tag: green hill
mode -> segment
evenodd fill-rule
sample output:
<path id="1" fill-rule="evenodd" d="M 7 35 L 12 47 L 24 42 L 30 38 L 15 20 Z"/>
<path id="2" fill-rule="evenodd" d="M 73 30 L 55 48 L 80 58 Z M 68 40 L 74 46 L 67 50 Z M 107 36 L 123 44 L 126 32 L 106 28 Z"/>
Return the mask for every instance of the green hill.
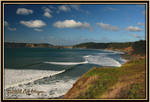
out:
<path id="1" fill-rule="evenodd" d="M 85 48 L 104 49 L 108 49 L 127 52 L 123 57 L 129 60 L 128 61 L 128 62 L 118 68 L 110 67 L 102 67 L 104 68 L 95 67 L 90 70 L 78 79 L 71 89 L 65 94 L 64 98 L 67 99 L 145 99 L 146 97 L 146 51 L 146 41 L 142 40 L 141 41 L 124 43 L 85 43 L 73 46 L 75 47 L 73 48 Z"/>
<path id="2" fill-rule="evenodd" d="M 83 43 L 76 45 L 73 46 L 73 48 L 80 48 L 95 49 L 104 49 L 117 50 L 121 51 L 128 52 L 129 49 L 129 52 L 133 54 L 137 54 L 144 55 L 145 53 L 146 45 L 146 41 L 144 40 L 139 40 L 141 41 L 132 42 L 118 43 L 97 43 L 91 42 L 87 43 Z"/>
<path id="3" fill-rule="evenodd" d="M 97 67 L 93 68 L 86 73 L 76 81 L 76 82 L 73 86 L 67 93 L 64 97 L 66 99 L 142 99 L 146 97 L 145 80 L 145 60 L 143 59 L 139 59 L 141 60 L 135 60 L 125 64 L 122 67 L 118 68 L 99 68 Z"/>

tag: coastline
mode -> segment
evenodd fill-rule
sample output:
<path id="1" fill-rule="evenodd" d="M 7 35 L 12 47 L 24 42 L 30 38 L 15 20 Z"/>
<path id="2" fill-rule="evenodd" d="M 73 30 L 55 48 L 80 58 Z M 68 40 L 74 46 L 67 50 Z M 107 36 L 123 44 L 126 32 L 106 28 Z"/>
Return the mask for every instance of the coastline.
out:
<path id="1" fill-rule="evenodd" d="M 90 70 L 78 79 L 70 90 L 64 95 L 64 99 L 118 99 L 122 98 L 129 99 L 142 99 L 146 97 L 145 92 L 145 60 L 143 59 L 135 61 L 131 61 L 123 65 L 122 67 L 118 68 L 107 68 L 109 67 L 101 68 L 95 67 Z"/>
<path id="2" fill-rule="evenodd" d="M 95 67 L 91 69 L 80 77 L 75 83 L 71 89 L 64 95 L 64 99 L 86 99 L 90 98 L 95 99 L 118 99 L 122 98 L 122 97 L 126 99 L 134 99 L 138 98 L 142 99 L 146 97 L 145 92 L 145 73 L 146 75 L 145 66 L 146 68 L 145 63 L 146 57 L 139 54 L 140 55 L 136 54 L 138 55 L 130 54 L 132 53 L 130 52 L 134 50 L 124 51 L 119 49 L 111 50 L 113 49 L 99 49 L 102 50 L 114 52 L 118 52 L 121 53 L 121 58 L 125 59 L 126 61 L 121 67 L 117 68 L 118 70 L 122 70 L 127 69 L 133 73 L 134 78 L 130 78 L 132 76 L 128 76 L 124 75 L 126 77 L 124 78 L 129 77 L 130 80 L 128 81 L 129 80 L 120 79 L 119 77 L 118 81 L 111 82 L 112 84 L 104 90 L 101 88 L 104 87 L 105 89 L 105 86 L 99 87 L 100 83 L 98 82 L 102 81 L 103 83 L 104 79 L 98 79 L 103 76 L 103 74 L 101 71 L 102 71 L 106 74 L 110 73 L 116 70 L 116 68 L 115 69 L 110 67 L 99 68 Z M 140 72 L 134 73 L 134 71 L 132 71 L 132 67 L 134 68 L 135 66 L 135 70 L 140 70 L 142 71 Z M 105 78 L 109 77 L 109 75 L 104 76 Z M 93 85 L 94 83 L 99 85 L 95 86 Z M 99 88 L 100 93 L 97 92 L 98 88 Z M 112 80 L 106 79 L 104 80 L 109 81 L 107 80 L 111 81 Z M 100 70 L 100 72 L 98 74 L 97 71 Z M 115 76 L 111 76 L 110 79 L 114 77 Z M 139 94 L 139 89 L 142 92 L 140 93 Z M 115 73 L 116 75 L 120 73 Z M 124 97 L 122 94 L 122 93 L 125 95 Z M 114 93 L 114 95 L 112 94 L 110 93 Z M 99 96 L 96 94 L 100 94 Z M 143 76 L 142 77 L 142 78 L 139 77 Z M 88 48 L 83 48 L 86 49 Z M 121 74 L 120 76 L 122 77 Z M 94 94 L 93 92 L 94 89 Z M 141 65 L 141 69 L 140 68 Z M 126 74 L 128 74 L 127 72 Z M 140 82 L 139 80 L 140 78 Z M 137 74 L 138 73 L 140 74 Z M 117 80 L 117 77 L 116 78 Z M 99 80 L 101 81 L 98 81 Z"/>
<path id="3" fill-rule="evenodd" d="M 121 64 L 121 68 L 127 66 L 125 65 L 129 65 L 127 64 L 136 59 L 136 55 L 133 56 L 132 54 L 132 56 L 128 53 L 130 52 L 126 52 L 118 49 L 119 50 L 114 49 L 116 50 L 111 49 L 88 49 L 90 50 L 102 50 L 110 52 L 114 52 L 115 54 L 115 52 L 120 54 L 122 56 L 120 57 L 126 60 L 126 64 L 125 62 L 122 66 Z M 59 97 L 53 98 L 49 98 L 52 99 L 65 99 L 66 97 L 66 95 L 64 95 Z M 97 68 L 100 69 L 98 67 L 96 68 L 97 67 L 93 68 L 86 73 L 92 73 L 90 71 L 94 69 L 95 70 L 97 70 Z M 110 67 L 108 67 L 108 71 L 110 69 L 113 69 Z M 79 80 L 77 80 L 75 83 L 76 86 L 76 82 L 77 84 Z M 73 86 L 68 92 L 71 90 L 72 90 L 72 89 L 74 86 L 73 84 Z M 107 70 L 107 67 L 103 67 L 102 70 L 104 68 L 105 69 L 106 68 Z M 98 79 L 96 75 L 96 78 L 94 75 L 94 78 Z M 87 49 L 89 48 L 80 48 L 83 49 Z M 87 74 L 85 73 L 83 76 L 84 76 Z M 82 75 L 81 77 L 79 79 L 82 79 Z M 117 68 L 113 68 L 114 69 L 119 69 Z M 92 79 L 90 78 L 90 80 L 94 80 Z M 85 80 L 84 80 L 85 82 L 87 81 Z M 115 74 L 117 74 L 116 72 Z M 120 69 L 120 66 L 119 68 Z"/>
<path id="4" fill-rule="evenodd" d="M 103 51 L 108 51 L 108 52 L 116 52 L 116 53 L 119 53 L 122 59 L 123 58 L 125 60 L 126 60 L 125 63 L 120 66 L 123 66 L 125 64 L 129 62 L 132 60 L 129 58 L 125 56 L 128 56 L 127 52 L 124 51 L 120 51 L 120 50 L 110 50 L 110 49 L 89 49 L 89 50 L 103 50 Z M 86 73 L 90 72 L 91 70 L 93 70 L 93 68 L 89 70 L 89 71 L 83 74 L 82 76 L 78 78 L 78 80 L 76 80 L 76 82 L 73 84 L 72 88 L 66 94 L 58 97 L 55 97 L 55 98 L 49 98 L 49 99 L 68 99 L 68 98 L 66 98 L 66 95 L 76 85 L 76 83 L 78 83 L 80 81 L 80 79 L 82 79 L 83 76 L 85 76 Z M 79 49 L 85 49 L 85 50 L 89 48 L 79 48 Z M 71 48 L 74 49 L 74 48 Z M 77 49 L 78 49 L 78 48 Z M 117 67 L 116 67 L 117 68 Z M 70 98 L 69 99 L 70 99 Z"/>
<path id="5" fill-rule="evenodd" d="M 9 87 L 17 86 L 19 84 L 25 83 L 23 84 L 30 82 L 34 82 L 32 81 L 37 80 L 33 78 L 31 81 L 27 81 L 18 83 L 16 85 L 12 85 L 7 87 L 6 85 L 6 90 L 8 87 Z M 56 97 L 53 99 L 63 99 L 64 98 L 64 94 L 63 96 Z M 109 50 L 109 52 L 113 52 L 115 51 Z M 94 50 L 96 49 L 91 49 Z M 34 91 L 37 92 L 39 91 Z M 49 98 L 52 99 L 54 98 Z M 98 48 L 97 50 L 99 50 Z M 103 50 L 102 48 L 101 50 Z M 10 68 L 9 70 L 11 70 Z M 17 69 L 16 68 L 16 70 L 17 70 Z M 27 71 L 27 70 L 26 69 L 26 71 Z M 34 69 L 34 71 L 35 71 L 35 70 Z M 32 78 L 32 77 L 31 76 L 31 78 Z M 40 78 L 41 78 L 41 77 L 40 76 Z M 11 78 L 10 77 L 10 79 L 11 79 Z M 38 79 L 39 79 L 39 78 L 38 77 Z"/>

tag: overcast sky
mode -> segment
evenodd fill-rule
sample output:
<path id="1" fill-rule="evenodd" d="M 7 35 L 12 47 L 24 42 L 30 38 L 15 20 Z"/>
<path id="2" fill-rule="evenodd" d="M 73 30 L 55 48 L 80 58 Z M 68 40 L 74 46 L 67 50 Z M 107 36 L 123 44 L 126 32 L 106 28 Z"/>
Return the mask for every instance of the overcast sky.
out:
<path id="1" fill-rule="evenodd" d="M 43 4 L 39 5 L 35 4 L 36 5 L 30 4 L 26 5 L 20 4 L 14 5 L 16 4 L 5 4 L 4 18 L 5 24 L 4 22 L 5 28 L 5 41 L 10 42 L 17 42 L 40 43 L 48 43 L 56 45 L 73 45 L 78 43 L 89 42 L 127 42 L 140 40 L 145 38 L 145 5 L 121 4 L 117 5 L 99 4 L 87 5 L 83 4 L 79 5 L 53 5 L 55 4 L 48 5 Z"/>

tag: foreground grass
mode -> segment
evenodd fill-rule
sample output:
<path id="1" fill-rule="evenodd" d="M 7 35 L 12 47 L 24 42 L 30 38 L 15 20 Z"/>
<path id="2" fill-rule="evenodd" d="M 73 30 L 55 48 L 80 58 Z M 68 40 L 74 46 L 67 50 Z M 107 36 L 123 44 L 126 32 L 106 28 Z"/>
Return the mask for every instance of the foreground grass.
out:
<path id="1" fill-rule="evenodd" d="M 74 84 L 72 88 L 64 97 L 64 98 L 81 99 L 140 99 L 145 98 L 145 59 L 140 59 L 136 60 L 133 60 L 123 65 L 122 67 L 118 68 L 97 68 L 93 68 L 86 73 Z"/>

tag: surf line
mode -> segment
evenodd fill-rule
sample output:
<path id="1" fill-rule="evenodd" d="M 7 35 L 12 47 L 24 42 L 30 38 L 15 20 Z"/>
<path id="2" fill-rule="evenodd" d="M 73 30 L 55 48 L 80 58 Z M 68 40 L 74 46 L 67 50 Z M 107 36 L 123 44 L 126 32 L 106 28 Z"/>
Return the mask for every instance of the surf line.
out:
<path id="1" fill-rule="evenodd" d="M 41 76 L 37 78 L 34 78 L 30 80 L 23 81 L 13 84 L 9 85 L 5 85 L 4 89 L 10 88 L 11 87 L 15 87 L 21 84 L 21 85 L 25 84 L 36 81 L 36 80 L 41 79 L 45 77 L 53 76 L 64 72 L 67 70 L 63 70 L 61 71 L 60 71 L 53 73 L 49 75 L 50 74 L 42 76 Z"/>
<path id="2" fill-rule="evenodd" d="M 49 64 L 62 65 L 74 65 L 83 64 L 87 64 L 88 62 L 89 61 L 86 61 L 82 62 L 43 62 Z"/>

